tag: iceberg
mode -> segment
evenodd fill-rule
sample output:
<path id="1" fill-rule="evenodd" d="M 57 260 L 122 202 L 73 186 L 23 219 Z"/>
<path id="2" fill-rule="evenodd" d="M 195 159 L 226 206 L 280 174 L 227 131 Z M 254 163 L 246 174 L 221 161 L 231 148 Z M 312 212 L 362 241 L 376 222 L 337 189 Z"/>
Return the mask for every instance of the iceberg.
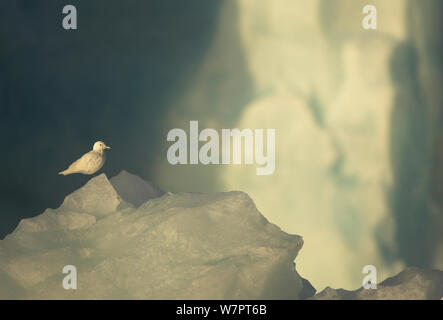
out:
<path id="1" fill-rule="evenodd" d="M 378 284 L 376 290 L 370 289 L 364 289 L 362 286 L 359 290 L 350 291 L 342 289 L 334 289 L 327 287 L 319 293 L 309 299 L 316 300 L 443 300 L 443 271 L 437 270 L 423 269 L 415 267 L 407 267 L 397 275 L 390 277 Z"/>
<path id="2" fill-rule="evenodd" d="M 109 180 L 104 173 L 94 177 L 85 185 L 66 197 L 62 205 L 56 209 L 49 209 L 35 217 L 21 221 L 15 231 L 0 242 L 0 299 L 298 299 L 307 298 L 315 294 L 315 289 L 296 272 L 294 260 L 303 245 L 302 237 L 285 233 L 277 226 L 268 222 L 257 209 L 253 201 L 247 194 L 237 191 L 218 193 L 166 193 L 135 175 L 123 171 Z M 65 290 L 62 280 L 67 276 L 61 271 L 67 265 L 76 267 L 77 277 L 77 289 Z"/>

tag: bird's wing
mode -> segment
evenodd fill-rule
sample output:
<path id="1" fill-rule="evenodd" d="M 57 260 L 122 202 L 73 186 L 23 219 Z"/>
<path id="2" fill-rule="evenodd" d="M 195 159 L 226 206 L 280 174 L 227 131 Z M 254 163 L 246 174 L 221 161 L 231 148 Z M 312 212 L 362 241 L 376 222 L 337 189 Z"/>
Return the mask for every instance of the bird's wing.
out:
<path id="1" fill-rule="evenodd" d="M 90 167 L 91 163 L 95 163 L 98 160 L 99 156 L 97 153 L 98 152 L 90 151 L 77 160 L 71 164 L 67 170 L 72 171 L 82 171 Z"/>

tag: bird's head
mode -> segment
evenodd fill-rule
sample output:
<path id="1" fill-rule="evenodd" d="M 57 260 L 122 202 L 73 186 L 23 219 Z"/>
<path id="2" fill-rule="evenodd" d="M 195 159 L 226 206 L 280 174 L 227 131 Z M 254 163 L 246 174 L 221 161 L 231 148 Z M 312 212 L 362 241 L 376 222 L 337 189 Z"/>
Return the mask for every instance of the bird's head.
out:
<path id="1" fill-rule="evenodd" d="M 105 145 L 105 143 L 101 141 L 98 141 L 94 143 L 93 150 L 95 151 L 102 152 L 106 149 L 110 149 L 110 147 Z"/>

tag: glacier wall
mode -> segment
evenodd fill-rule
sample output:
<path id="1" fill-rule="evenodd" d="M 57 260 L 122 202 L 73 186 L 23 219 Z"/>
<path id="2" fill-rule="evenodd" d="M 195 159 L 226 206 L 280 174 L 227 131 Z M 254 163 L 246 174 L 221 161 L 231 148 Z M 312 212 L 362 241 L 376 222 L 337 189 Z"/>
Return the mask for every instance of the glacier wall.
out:
<path id="1" fill-rule="evenodd" d="M 404 0 L 372 1 L 378 12 L 378 27 L 376 31 L 366 31 L 361 26 L 365 1 L 289 0 L 276 1 L 230 0 L 224 2 L 218 23 L 218 31 L 196 77 L 190 81 L 189 90 L 177 100 L 177 105 L 165 122 L 166 127 L 185 127 L 189 119 L 199 119 L 202 127 L 223 128 L 276 128 L 276 173 L 268 177 L 256 177 L 253 167 L 241 166 L 218 167 L 214 166 L 170 167 L 159 158 L 156 179 L 175 190 L 243 190 L 251 195 L 268 219 L 286 231 L 303 234 L 306 246 L 299 256 L 299 269 L 320 289 L 327 285 L 356 289 L 361 285 L 363 265 L 377 265 L 378 277 L 383 278 L 394 275 L 405 265 L 441 268 L 442 215 L 440 166 L 441 160 L 441 91 L 437 87 L 441 80 L 441 42 L 437 33 L 442 10 L 438 1 L 421 2 Z"/>

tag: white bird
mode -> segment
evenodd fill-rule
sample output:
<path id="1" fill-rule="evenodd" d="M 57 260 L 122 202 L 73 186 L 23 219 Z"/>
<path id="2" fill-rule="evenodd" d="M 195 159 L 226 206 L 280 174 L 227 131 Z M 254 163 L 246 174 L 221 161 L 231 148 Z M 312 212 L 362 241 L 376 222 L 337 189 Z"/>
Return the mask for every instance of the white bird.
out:
<path id="1" fill-rule="evenodd" d="M 88 175 L 94 174 L 96 172 L 101 169 L 105 162 L 106 158 L 104 150 L 111 148 L 101 141 L 96 141 L 93 146 L 93 150 L 92 150 L 85 154 L 80 158 L 70 165 L 66 170 L 59 172 L 60 175 L 67 175 L 75 173 L 80 173 Z"/>

